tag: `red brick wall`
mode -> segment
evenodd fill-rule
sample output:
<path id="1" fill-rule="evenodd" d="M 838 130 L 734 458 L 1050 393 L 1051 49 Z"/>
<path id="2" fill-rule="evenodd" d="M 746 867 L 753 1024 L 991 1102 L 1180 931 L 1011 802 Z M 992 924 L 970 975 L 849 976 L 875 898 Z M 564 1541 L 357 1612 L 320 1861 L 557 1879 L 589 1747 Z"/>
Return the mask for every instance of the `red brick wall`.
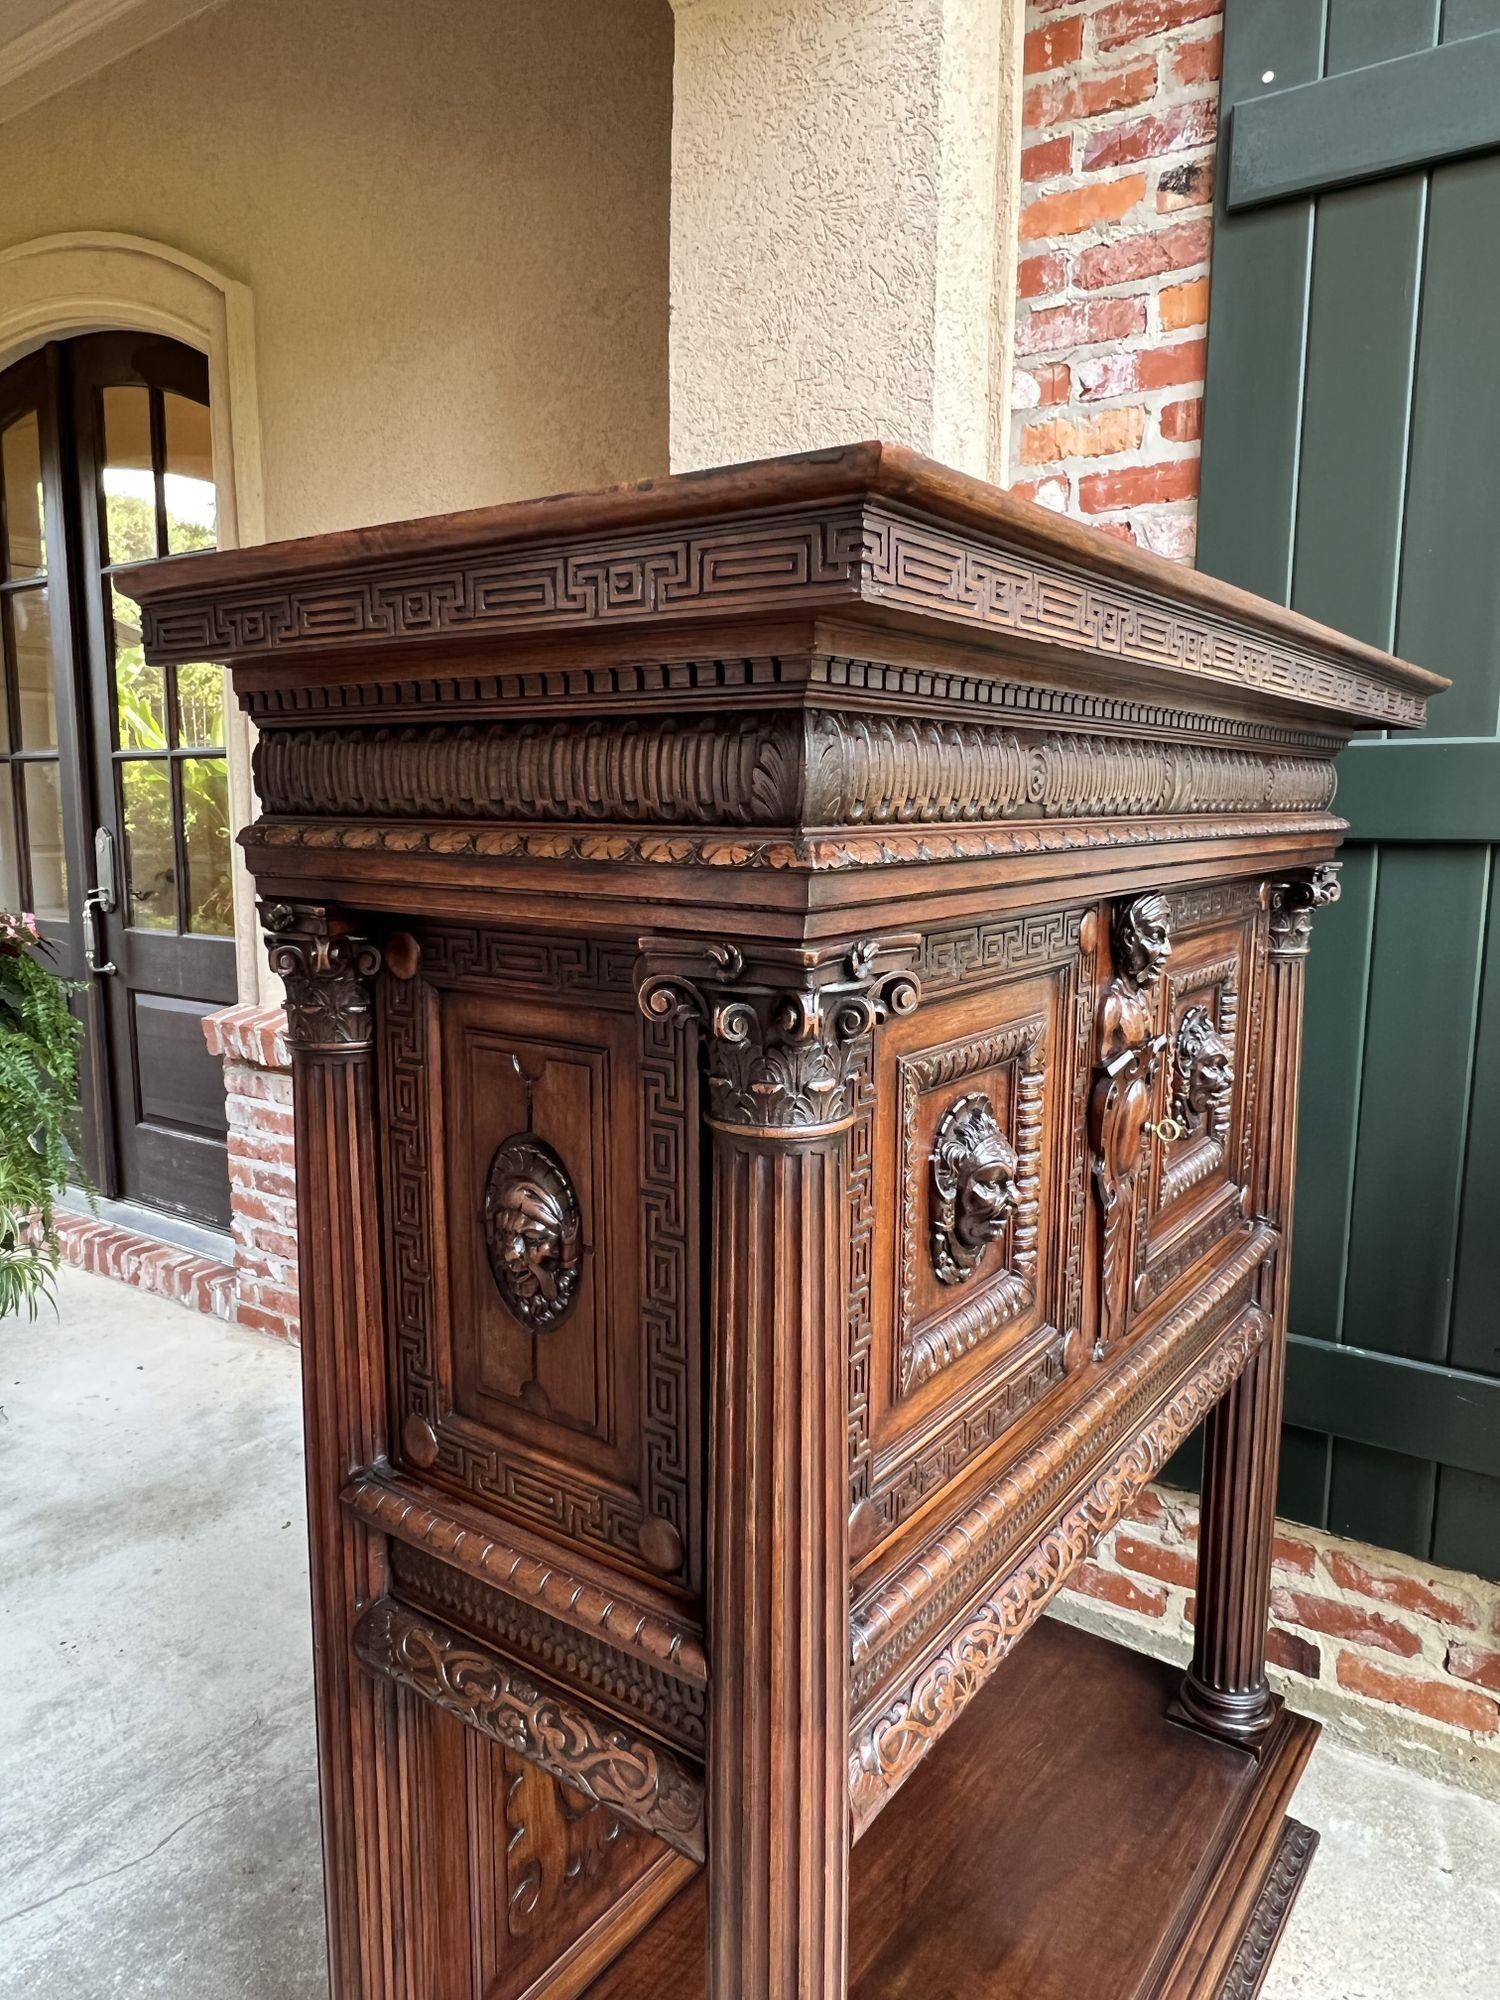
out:
<path id="1" fill-rule="evenodd" d="M 1275 1546 L 1268 1655 L 1297 1703 L 1298 1689 L 1332 1695 L 1353 1712 L 1392 1720 L 1392 1711 L 1439 1726 L 1424 1733 L 1429 1749 L 1451 1737 L 1457 1768 L 1473 1747 L 1500 1758 L 1500 1584 L 1436 1568 L 1294 1524 L 1281 1522 Z M 1193 1620 L 1198 1508 L 1192 1497 L 1173 1488 L 1149 1488 L 1070 1585 L 1072 1595 L 1108 1609 L 1149 1641 L 1170 1634 L 1184 1642 Z"/>
<path id="2" fill-rule="evenodd" d="M 1019 491 L 1163 555 L 1190 561 L 1193 552 L 1207 309 L 1213 158 L 1217 121 L 1221 7 L 1218 0 L 1031 0 L 1026 25 L 1015 411 L 1011 476 Z"/>
<path id="3" fill-rule="evenodd" d="M 224 1058 L 231 1200 L 236 1276 L 235 1321 L 281 1337 L 296 1338 L 298 1331 L 296 1209 L 290 1059 L 285 1040 L 283 1010 L 239 1006 L 211 1015 L 204 1024 L 209 1049 Z"/>

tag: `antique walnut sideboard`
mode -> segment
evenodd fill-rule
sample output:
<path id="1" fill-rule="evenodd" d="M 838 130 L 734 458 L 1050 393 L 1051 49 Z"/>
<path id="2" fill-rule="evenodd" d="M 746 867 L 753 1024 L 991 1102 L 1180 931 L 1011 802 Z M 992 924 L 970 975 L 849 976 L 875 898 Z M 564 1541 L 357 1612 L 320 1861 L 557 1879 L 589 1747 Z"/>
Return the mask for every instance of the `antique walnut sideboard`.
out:
<path id="1" fill-rule="evenodd" d="M 1313 1842 L 1284 1812 L 1316 1731 L 1270 1694 L 1264 1670 L 1304 966 L 1314 910 L 1336 894 L 1333 756 L 1355 729 L 1417 727 L 1440 678 L 896 449 L 875 445 L 148 567 L 131 575 L 152 660 L 226 659 L 257 730 L 259 818 L 244 837 L 294 1046 L 311 1551 L 332 1981 L 337 2000 L 912 2000 L 1220 2000 L 1254 1993 Z M 1039 1614 L 1181 1441 L 1207 1420 L 1194 1660 L 1185 1676 Z"/>

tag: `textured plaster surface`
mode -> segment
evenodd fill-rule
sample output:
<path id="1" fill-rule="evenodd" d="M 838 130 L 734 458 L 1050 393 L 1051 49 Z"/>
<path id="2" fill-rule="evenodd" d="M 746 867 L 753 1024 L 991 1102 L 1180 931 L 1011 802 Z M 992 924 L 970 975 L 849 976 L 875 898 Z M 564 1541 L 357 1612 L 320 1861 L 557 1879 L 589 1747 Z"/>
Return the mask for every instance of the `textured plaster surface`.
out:
<path id="1" fill-rule="evenodd" d="M 316 0 L 236 0 L 199 17 L 0 126 L 0 247 L 65 230 L 116 230 L 166 242 L 245 282 L 253 292 L 269 537 L 283 537 L 662 473 L 667 460 L 667 315 L 672 19 L 668 0 Z"/>
<path id="2" fill-rule="evenodd" d="M 60 1319 L 45 1313 L 35 1328 L 0 1321 L 0 1659 L 0 1995 L 6 2000 L 130 2000 L 157 1994 L 176 2000 L 326 2000 L 306 1565 L 298 1354 L 286 1346 L 110 1281 L 65 1268 L 59 1275 Z"/>
<path id="3" fill-rule="evenodd" d="M 146 2000 L 325 2000 L 296 1353 L 287 1347 L 89 1275 L 60 1273 L 61 1317 L 30 1328 L 0 1323 L 0 1833 L 7 1873 L 0 1905 L 0 2000 Z M 1263 1996 L 1274 2000 L 1492 2000 L 1500 1954 L 1500 1808 L 1323 1740 L 1293 1805 L 1323 1838 Z"/>
<path id="4" fill-rule="evenodd" d="M 676 0 L 671 246 L 671 432 L 674 470 L 877 436 L 911 445 L 982 475 L 999 465 L 996 403 L 1006 403 L 1012 257 L 1008 236 L 1018 10 L 1007 0 Z"/>

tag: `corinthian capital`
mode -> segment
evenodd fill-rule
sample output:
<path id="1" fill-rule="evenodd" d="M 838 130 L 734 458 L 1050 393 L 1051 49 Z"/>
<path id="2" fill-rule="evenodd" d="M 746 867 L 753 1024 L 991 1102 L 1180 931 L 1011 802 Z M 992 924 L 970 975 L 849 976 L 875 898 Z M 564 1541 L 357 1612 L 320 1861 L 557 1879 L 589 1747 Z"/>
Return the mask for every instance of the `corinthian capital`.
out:
<path id="1" fill-rule="evenodd" d="M 734 945 L 673 938 L 643 938 L 637 968 L 637 996 L 642 1012 L 652 1019 L 694 1018 L 706 1037 L 710 1123 L 732 1130 L 811 1138 L 837 1131 L 853 1120 L 852 1084 L 864 1045 L 881 1020 L 916 1008 L 920 989 L 912 967 L 919 939 L 906 935 L 834 947 L 754 947 L 751 957 Z"/>
<path id="2" fill-rule="evenodd" d="M 1264 895 L 1269 915 L 1270 952 L 1274 958 L 1303 958 L 1309 952 L 1313 911 L 1338 901 L 1340 896 L 1339 863 L 1323 863 L 1305 874 L 1268 884 Z"/>
<path id="3" fill-rule="evenodd" d="M 380 951 L 367 940 L 344 931 L 321 905 L 265 902 L 260 908 L 270 965 L 285 985 L 289 1042 L 303 1053 L 349 1053 L 369 1047 L 373 1034 L 373 1016 L 369 982 L 380 965 Z"/>

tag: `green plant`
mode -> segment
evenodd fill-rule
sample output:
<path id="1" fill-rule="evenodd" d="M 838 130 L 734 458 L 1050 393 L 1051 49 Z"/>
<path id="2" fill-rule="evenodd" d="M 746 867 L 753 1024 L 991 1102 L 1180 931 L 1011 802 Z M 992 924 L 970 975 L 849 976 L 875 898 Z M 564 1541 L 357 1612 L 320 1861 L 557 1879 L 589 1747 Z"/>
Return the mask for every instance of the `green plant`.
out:
<path id="1" fill-rule="evenodd" d="M 41 962 L 49 949 L 39 938 L 33 916 L 0 913 L 0 1318 L 24 1311 L 34 1320 L 40 1300 L 49 1299 L 60 1252 L 54 1219 L 54 1198 L 66 1183 L 73 1157 L 67 1134 L 75 1110 L 81 1024 L 68 1012 L 68 987 Z"/>

